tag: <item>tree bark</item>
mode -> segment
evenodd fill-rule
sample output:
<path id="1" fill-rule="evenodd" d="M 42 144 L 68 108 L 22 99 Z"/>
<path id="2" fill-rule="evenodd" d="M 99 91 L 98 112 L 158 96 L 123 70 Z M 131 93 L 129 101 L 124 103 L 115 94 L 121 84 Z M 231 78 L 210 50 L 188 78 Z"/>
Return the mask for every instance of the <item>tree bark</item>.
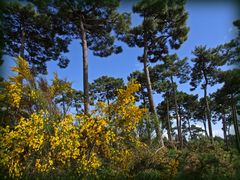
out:
<path id="1" fill-rule="evenodd" d="M 188 118 L 187 120 L 188 124 L 188 128 L 190 136 L 190 140 L 191 139 L 193 138 L 191 128 L 190 120 Z"/>
<path id="2" fill-rule="evenodd" d="M 146 30 L 144 33 L 144 53 L 143 57 L 144 71 L 146 79 L 147 85 L 148 96 L 149 102 L 149 106 L 150 113 L 154 116 L 155 120 L 155 124 L 154 122 L 155 127 L 156 137 L 161 147 L 164 146 L 164 145 L 161 132 L 160 127 L 159 119 L 155 109 L 154 102 L 152 94 L 152 89 L 150 77 L 148 67 L 147 61 L 148 47 L 147 43 Z"/>
<path id="3" fill-rule="evenodd" d="M 180 147 L 183 148 L 183 141 L 182 128 L 182 117 L 179 112 L 179 120 L 180 134 Z"/>
<path id="4" fill-rule="evenodd" d="M 231 95 L 231 99 L 232 117 L 234 128 L 236 140 L 236 145 L 237 149 L 239 152 L 240 154 L 240 137 L 238 124 L 237 117 L 236 104 L 235 104 L 233 95 Z"/>
<path id="5" fill-rule="evenodd" d="M 167 119 L 167 124 L 168 128 L 167 130 L 168 136 L 168 138 L 171 144 L 172 141 L 171 128 L 171 125 L 169 115 L 169 104 L 168 97 L 166 97 L 166 107 L 167 117 L 166 115 Z"/>
<path id="6" fill-rule="evenodd" d="M 207 130 L 206 120 L 207 119 L 203 120 L 204 130 L 206 137 L 209 138 Z"/>
<path id="7" fill-rule="evenodd" d="M 84 26 L 82 18 L 80 21 L 81 41 L 82 39 L 82 50 L 83 66 L 83 78 L 84 94 L 84 112 L 85 114 L 89 114 L 89 94 L 88 77 L 88 58 L 87 49 L 88 49 L 86 36 L 86 32 Z"/>
<path id="8" fill-rule="evenodd" d="M 209 133 L 209 137 L 212 144 L 213 142 L 213 136 L 212 129 L 211 118 L 209 105 L 207 97 L 207 91 L 205 87 L 204 89 L 204 96 L 206 108 L 206 112 L 208 125 Z"/>
<path id="9" fill-rule="evenodd" d="M 225 146 L 228 151 L 228 142 L 226 128 L 226 123 L 225 110 L 226 109 L 222 108 L 222 117 L 223 131 Z"/>
<path id="10" fill-rule="evenodd" d="M 151 129 L 150 124 L 148 120 L 146 120 L 146 124 L 147 136 L 147 140 L 150 146 L 151 142 Z M 141 91 L 143 99 L 143 105 L 145 109 L 146 107 L 146 103 L 147 105 L 144 93 L 142 89 L 141 90 Z"/>
<path id="11" fill-rule="evenodd" d="M 174 102 L 176 117 L 177 125 L 178 135 L 178 139 L 180 144 L 180 148 L 184 147 L 183 146 L 182 132 L 181 129 L 181 122 L 179 117 L 179 113 L 177 100 L 176 95 L 176 90 L 174 85 L 173 76 L 171 76 L 171 81 L 173 93 L 174 98 Z"/>
<path id="12" fill-rule="evenodd" d="M 207 89 L 208 81 L 207 77 L 205 73 L 202 74 L 204 74 L 205 84 L 203 85 L 204 93 L 204 97 L 206 109 L 207 121 L 208 121 L 209 137 L 212 144 L 213 142 L 213 137 L 212 128 L 211 119 L 211 115 L 208 101 L 207 94 Z"/>

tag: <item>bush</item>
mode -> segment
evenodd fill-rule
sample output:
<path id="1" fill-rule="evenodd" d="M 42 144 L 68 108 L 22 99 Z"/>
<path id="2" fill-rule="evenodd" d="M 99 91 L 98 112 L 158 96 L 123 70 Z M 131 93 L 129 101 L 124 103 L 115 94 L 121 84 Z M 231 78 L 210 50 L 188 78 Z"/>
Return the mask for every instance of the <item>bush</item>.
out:
<path id="1" fill-rule="evenodd" d="M 136 149 L 135 152 L 133 159 L 132 165 L 130 166 L 131 170 L 131 175 L 133 175 L 137 178 L 144 177 L 142 178 L 148 177 L 160 179 L 172 179 L 175 177 L 179 163 L 178 158 L 179 158 L 179 154 L 180 152 L 173 149 L 162 148 L 158 149 L 153 149 L 146 146 L 140 149 Z"/>
<path id="2" fill-rule="evenodd" d="M 51 85 L 45 84 L 43 88 L 31 74 L 26 61 L 22 58 L 18 58 L 17 66 L 12 68 L 17 74 L 11 77 L 5 84 L 5 88 L 2 92 L 6 97 L 10 97 L 7 102 L 9 106 L 9 111 L 14 113 L 10 114 L 12 119 L 9 124 L 0 128 L 0 166 L 3 172 L 7 172 L 12 178 L 33 176 L 46 177 L 58 177 L 68 174 L 78 177 L 97 177 L 99 170 L 108 167 L 113 175 L 123 174 L 128 172 L 130 159 L 133 155 L 133 149 L 141 144 L 134 132 L 137 125 L 145 111 L 134 104 L 135 102 L 134 94 L 141 86 L 135 81 L 129 82 L 126 88 L 118 91 L 118 99 L 108 105 L 102 102 L 95 105 L 95 110 L 93 110 L 91 115 L 78 114 L 75 116 L 71 114 L 61 114 L 58 106 L 53 103 L 55 98 L 62 94 L 71 92 L 71 87 L 69 83 L 62 83 L 56 74 Z M 26 98 L 31 101 L 25 101 Z"/>
<path id="3" fill-rule="evenodd" d="M 188 143 L 188 149 L 184 149 L 182 155 L 181 155 L 179 171 L 176 179 L 233 179 L 236 175 L 236 169 L 233 163 L 233 154 L 229 151 L 225 151 L 221 143 L 215 141 L 212 145 L 207 138 L 203 138 L 199 140 L 195 140 Z"/>

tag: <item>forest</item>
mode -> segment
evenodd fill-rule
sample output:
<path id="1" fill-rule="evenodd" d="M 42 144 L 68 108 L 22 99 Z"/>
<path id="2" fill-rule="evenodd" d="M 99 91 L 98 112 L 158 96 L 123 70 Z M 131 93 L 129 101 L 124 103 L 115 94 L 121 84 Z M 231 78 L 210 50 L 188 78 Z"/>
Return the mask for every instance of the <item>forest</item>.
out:
<path id="1" fill-rule="evenodd" d="M 187 22 L 191 15 L 186 8 L 187 0 L 139 0 L 133 1 L 105 0 L 2 0 L 0 4 L 0 47 L 0 67 L 9 60 L 14 61 L 12 68 L 4 71 L 8 73 L 7 78 L 2 71 L 0 77 L 0 179 L 164 179 L 213 179 L 239 180 L 240 176 L 240 38 L 240 19 L 236 18 L 232 23 L 237 32 L 232 39 L 214 47 L 210 47 L 206 44 L 196 44 L 189 57 L 180 57 L 181 48 L 188 40 L 191 30 Z M 104 58 L 112 56 L 117 57 L 127 49 L 138 49 L 138 57 L 127 63 L 140 62 L 141 69 L 124 74 L 127 80 L 120 77 L 103 74 L 91 82 L 90 58 L 98 57 L 102 62 Z M 83 67 L 78 70 L 79 74 L 71 73 L 64 79 L 59 76 L 60 69 L 67 69 L 73 60 L 65 55 L 71 51 L 71 45 L 73 41 L 78 43 L 80 48 L 76 52 Z M 81 74 L 82 89 L 74 88 L 73 83 L 67 79 L 73 76 L 79 78 Z M 45 77 L 50 72 L 49 63 L 54 61 L 59 68 L 50 79 Z M 131 9 L 130 13 L 121 8 L 124 2 Z M 213 128 L 219 126 L 222 135 L 215 134 Z M 189 91 L 185 91 L 180 88 L 183 83 Z M 133 15 L 138 16 L 139 24 L 135 23 L 136 19 Z M 119 71 L 124 71 L 124 67 L 119 67 Z M 201 90 L 202 95 L 194 93 Z"/>

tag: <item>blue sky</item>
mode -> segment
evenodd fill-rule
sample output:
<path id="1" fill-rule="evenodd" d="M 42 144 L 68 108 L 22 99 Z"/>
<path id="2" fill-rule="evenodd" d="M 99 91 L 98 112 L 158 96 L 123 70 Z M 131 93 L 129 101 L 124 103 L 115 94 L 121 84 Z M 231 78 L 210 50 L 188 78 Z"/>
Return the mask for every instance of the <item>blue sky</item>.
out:
<path id="1" fill-rule="evenodd" d="M 221 1 L 206 3 L 194 2 L 192 1 L 186 4 L 186 9 L 189 13 L 189 17 L 187 21 L 187 24 L 190 28 L 188 39 L 176 53 L 182 58 L 187 56 L 190 60 L 193 56 L 191 53 L 195 46 L 202 45 L 207 45 L 207 47 L 214 47 L 220 44 L 227 42 L 234 37 L 235 28 L 233 27 L 232 22 L 237 19 L 237 5 L 231 1 Z M 142 70 L 143 65 L 137 61 L 137 57 L 143 53 L 142 49 L 136 48 L 130 48 L 122 42 L 117 42 L 117 44 L 121 44 L 123 48 L 123 52 L 117 55 L 113 55 L 106 58 L 100 58 L 92 55 L 91 51 L 88 51 L 89 55 L 88 57 L 89 61 L 89 81 L 91 82 L 95 79 L 103 75 L 111 76 L 121 78 L 127 81 L 127 76 L 132 72 L 136 70 Z M 48 70 L 49 74 L 45 77 L 49 80 L 53 78 L 53 72 L 58 72 L 60 78 L 65 78 L 72 82 L 75 89 L 83 90 L 82 52 L 79 40 L 74 40 L 69 47 L 70 52 L 66 55 L 70 60 L 69 66 L 65 69 L 61 69 L 58 67 L 56 62 L 48 62 Z M 126 0 L 118 9 L 122 12 L 131 12 L 131 7 L 134 1 L 130 1 L 126 4 Z M 178 89 L 189 93 L 198 94 L 202 97 L 202 90 L 198 89 L 193 92 L 189 92 L 189 84 L 182 84 Z M 9 66 L 13 66 L 14 62 L 11 58 L 7 58 L 4 64 L 1 68 L 1 72 L 3 71 L 8 72 Z M 142 21 L 136 14 L 132 14 L 132 22 L 134 26 L 138 24 Z M 220 126 L 214 127 L 215 134 L 219 134 L 221 130 Z M 160 96 L 155 95 L 155 104 L 158 104 L 161 100 Z M 209 93 L 215 91 L 218 86 L 216 86 L 209 89 Z"/>

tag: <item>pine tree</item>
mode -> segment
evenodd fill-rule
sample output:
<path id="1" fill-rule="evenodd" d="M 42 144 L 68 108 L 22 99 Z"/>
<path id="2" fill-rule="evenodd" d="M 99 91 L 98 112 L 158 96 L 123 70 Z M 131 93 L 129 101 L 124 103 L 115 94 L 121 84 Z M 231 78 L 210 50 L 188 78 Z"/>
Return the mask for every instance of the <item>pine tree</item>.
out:
<path id="1" fill-rule="evenodd" d="M 240 136 L 239 125 L 239 121 L 237 117 L 238 111 L 238 103 L 240 99 L 240 84 L 237 82 L 240 82 L 240 69 L 232 69 L 234 70 L 229 70 L 225 72 L 223 72 L 220 76 L 220 82 L 223 82 L 224 84 L 221 90 L 229 100 L 231 109 L 231 115 L 234 128 L 235 132 L 236 141 L 236 145 L 239 152 L 240 152 Z"/>
<path id="2" fill-rule="evenodd" d="M 210 95 L 210 98 L 212 102 L 212 109 L 214 113 L 214 117 L 216 121 L 222 120 L 222 124 L 223 136 L 226 149 L 228 149 L 229 146 L 227 134 L 227 114 L 230 114 L 230 110 L 231 104 L 229 99 L 224 90 L 224 88 L 220 88 L 222 89 L 219 89 L 215 92 Z"/>
<path id="3" fill-rule="evenodd" d="M 172 1 L 167 1 L 159 0 L 151 1 L 143 0 L 134 5 L 133 10 L 134 13 L 138 13 L 143 20 L 141 24 L 131 29 L 123 40 L 131 47 L 136 46 L 143 48 L 143 55 L 138 58 L 143 63 L 144 67 L 144 71 L 147 84 L 148 95 L 149 103 L 150 107 L 149 108 L 150 112 L 156 117 L 156 122 L 155 127 L 157 139 L 162 142 L 161 134 L 159 126 L 159 121 L 156 112 L 152 92 L 152 86 L 148 68 L 149 62 L 153 62 L 161 59 L 167 54 L 169 48 L 178 49 L 180 46 L 187 38 L 188 29 L 186 25 L 187 14 L 184 9 L 184 1 L 180 0 Z"/>
<path id="4" fill-rule="evenodd" d="M 170 83 L 171 91 L 171 95 L 173 96 L 175 112 L 177 124 L 178 135 L 178 139 L 181 147 L 183 146 L 183 142 L 181 130 L 181 120 L 179 114 L 178 105 L 177 94 L 176 96 L 177 90 L 177 85 L 175 81 L 175 78 L 179 78 L 180 83 L 185 83 L 189 78 L 188 74 L 190 73 L 190 67 L 188 63 L 187 62 L 187 58 L 181 59 L 175 54 L 171 55 L 166 55 L 163 59 L 163 64 L 161 64 L 154 66 L 153 70 L 152 70 L 156 77 L 158 77 L 158 79 L 164 79 L 166 82 L 166 78 Z"/>
<path id="5" fill-rule="evenodd" d="M 70 42 L 69 38 L 64 36 L 65 33 L 63 27 L 56 21 L 59 21 L 58 17 L 51 15 L 47 13 L 39 13 L 33 3 L 25 2 L 25 3 L 17 1 L 8 1 L 2 9 L 2 15 L 3 19 L 2 23 L 3 41 L 4 42 L 3 53 L 10 56 L 15 57 L 19 55 L 28 61 L 31 67 L 32 71 L 35 75 L 39 73 L 46 74 L 47 72 L 46 62 L 52 60 L 59 61 L 58 65 L 63 68 L 66 67 L 69 61 L 64 55 L 68 51 L 67 47 Z"/>
<path id="6" fill-rule="evenodd" d="M 94 56 L 106 57 L 114 53 L 117 54 L 123 50 L 120 46 L 114 45 L 115 37 L 119 38 L 124 35 L 125 29 L 127 29 L 130 23 L 130 18 L 129 14 L 123 13 L 123 14 L 116 12 L 119 5 L 119 0 L 92 1 L 86 0 L 74 0 L 72 1 L 68 0 L 64 1 L 57 0 L 53 0 L 51 4 L 56 11 L 57 16 L 64 20 L 70 28 L 69 31 L 69 35 L 71 35 L 75 38 L 80 39 L 82 48 L 83 70 L 83 76 L 84 98 L 84 110 L 87 115 L 89 111 L 89 93 L 88 70 L 88 49 L 92 50 Z"/>
<path id="7" fill-rule="evenodd" d="M 205 111 L 208 124 L 209 136 L 211 142 L 213 142 L 212 125 L 211 119 L 211 115 L 208 98 L 208 94 L 207 90 L 208 86 L 212 86 L 216 84 L 217 82 L 217 77 L 219 73 L 220 69 L 221 66 L 225 64 L 226 60 L 223 57 L 220 51 L 221 47 L 220 46 L 216 48 L 209 48 L 208 50 L 206 46 L 197 46 L 193 52 L 194 56 L 196 57 L 191 60 L 194 64 L 194 68 L 193 66 L 191 76 L 191 81 L 190 83 L 193 88 L 191 88 L 191 90 L 195 90 L 200 84 L 202 86 L 201 87 L 204 91 Z"/>
<path id="8" fill-rule="evenodd" d="M 124 87 L 124 83 L 123 79 L 119 78 L 110 77 L 106 76 L 102 76 L 92 81 L 94 82 L 90 84 L 90 89 L 93 94 L 95 100 L 105 102 L 109 105 L 109 104 L 111 100 L 115 100 L 117 96 L 117 90 Z"/>

